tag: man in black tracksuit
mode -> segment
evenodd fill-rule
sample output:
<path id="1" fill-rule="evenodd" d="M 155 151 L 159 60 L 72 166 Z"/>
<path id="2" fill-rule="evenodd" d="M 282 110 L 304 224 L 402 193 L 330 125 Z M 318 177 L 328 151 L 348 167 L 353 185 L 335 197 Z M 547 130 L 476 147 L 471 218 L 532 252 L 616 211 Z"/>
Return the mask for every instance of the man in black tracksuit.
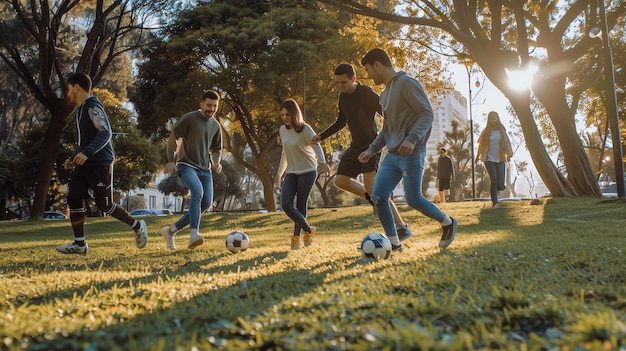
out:
<path id="1" fill-rule="evenodd" d="M 70 211 L 70 218 L 74 236 L 74 242 L 68 245 L 55 247 L 59 252 L 71 254 L 86 254 L 88 246 L 85 241 L 84 226 L 86 215 L 84 200 L 90 197 L 89 191 L 93 188 L 93 194 L 97 207 L 102 211 L 125 223 L 133 228 L 137 247 L 141 249 L 146 245 L 148 239 L 147 235 L 146 224 L 143 220 L 138 221 L 134 218 L 123 208 L 117 205 L 113 200 L 113 192 L 112 181 L 114 154 L 111 142 L 112 133 L 108 118 L 100 101 L 95 97 L 91 95 L 92 80 L 86 73 L 77 73 L 70 76 L 67 81 L 67 98 L 69 102 L 78 106 L 78 111 L 76 115 L 76 122 L 78 134 L 78 146 L 72 155 L 64 164 L 65 169 L 73 170 L 69 183 L 69 191 L 67 200 Z"/>

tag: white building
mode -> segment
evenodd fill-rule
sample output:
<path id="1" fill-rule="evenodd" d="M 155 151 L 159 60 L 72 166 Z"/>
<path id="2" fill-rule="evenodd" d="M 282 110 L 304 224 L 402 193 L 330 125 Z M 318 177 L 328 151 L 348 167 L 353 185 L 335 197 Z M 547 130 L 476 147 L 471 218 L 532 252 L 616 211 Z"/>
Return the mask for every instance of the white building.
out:
<path id="1" fill-rule="evenodd" d="M 137 188 L 125 194 L 122 194 L 120 200 L 120 205 L 126 208 L 126 196 L 138 196 L 144 198 L 147 209 L 168 209 L 173 212 L 176 213 L 182 212 L 183 198 L 174 196 L 170 194 L 169 196 L 164 195 L 157 187 L 160 182 L 168 176 L 161 172 L 150 185 L 145 188 Z"/>
<path id="2" fill-rule="evenodd" d="M 467 108 L 467 98 L 463 96 L 460 92 L 453 90 L 443 97 L 436 97 L 432 103 L 434 118 L 431 135 L 427 144 L 427 157 L 431 156 L 436 160 L 438 156 L 437 149 L 437 145 L 445 140 L 444 132 L 452 130 L 452 121 L 458 122 L 461 128 L 469 126 L 469 120 Z"/>

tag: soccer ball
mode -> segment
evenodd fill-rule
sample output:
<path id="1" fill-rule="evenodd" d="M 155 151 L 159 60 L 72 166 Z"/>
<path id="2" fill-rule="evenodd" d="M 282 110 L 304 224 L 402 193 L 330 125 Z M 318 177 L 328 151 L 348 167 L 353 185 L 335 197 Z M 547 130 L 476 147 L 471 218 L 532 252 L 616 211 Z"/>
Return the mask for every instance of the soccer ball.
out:
<path id="1" fill-rule="evenodd" d="M 391 255 L 392 247 L 391 243 L 387 237 L 383 234 L 379 233 L 368 233 L 363 239 L 360 247 L 360 251 L 364 257 L 379 259 L 388 259 Z"/>
<path id="2" fill-rule="evenodd" d="M 240 231 L 233 231 L 227 235 L 225 242 L 226 244 L 226 248 L 233 253 L 244 251 L 249 247 L 249 239 L 248 235 Z"/>

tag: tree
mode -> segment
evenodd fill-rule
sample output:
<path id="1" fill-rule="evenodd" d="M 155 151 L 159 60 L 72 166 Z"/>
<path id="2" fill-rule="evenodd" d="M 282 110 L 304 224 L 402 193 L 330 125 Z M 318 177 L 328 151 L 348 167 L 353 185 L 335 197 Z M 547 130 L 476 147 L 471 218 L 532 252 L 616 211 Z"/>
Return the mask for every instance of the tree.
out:
<path id="1" fill-rule="evenodd" d="M 113 183 L 114 188 L 125 191 L 139 187 L 145 187 L 153 178 L 152 174 L 156 172 L 159 164 L 158 147 L 139 135 L 139 133 L 132 122 L 129 111 L 121 107 L 121 102 L 114 97 L 110 91 L 94 88 L 92 93 L 103 103 L 114 134 L 112 141 L 116 156 Z M 26 188 L 32 191 L 32 186 L 26 186 L 35 183 L 39 161 L 44 151 L 44 136 L 46 132 L 43 124 L 35 124 L 16 145 L 20 152 L 19 160 L 14 168 L 14 172 L 19 175 L 19 181 Z M 61 186 L 67 183 L 71 175 L 71 171 L 66 171 L 63 167 L 63 163 L 74 152 L 77 142 L 75 120 L 71 119 L 63 130 L 59 143 L 60 148 L 52 174 L 49 180 L 49 189 L 46 200 L 45 207 L 57 207 L 64 204 L 65 195 L 61 190 Z M 33 194 L 29 191 L 28 198 Z"/>
<path id="2" fill-rule="evenodd" d="M 135 101 L 140 117 L 139 127 L 156 140 L 165 137 L 173 116 L 179 116 L 197 104 L 199 89 L 215 87 L 223 93 L 221 120 L 224 126 L 224 145 L 237 162 L 253 172 L 263 185 L 263 192 L 267 210 L 276 210 L 273 188 L 273 181 L 279 153 L 278 132 L 281 121 L 277 116 L 279 104 L 288 97 L 293 97 L 301 104 L 306 120 L 316 131 L 330 125 L 336 114 L 336 96 L 332 88 L 332 69 L 341 61 L 358 62 L 379 35 L 357 40 L 358 28 L 352 27 L 351 16 L 330 11 L 320 11 L 316 1 L 285 2 L 250 1 L 246 2 L 221 0 L 204 3 L 190 11 L 183 11 L 169 29 L 167 40 L 160 46 L 152 48 L 147 54 L 148 60 L 141 65 Z M 398 46 L 396 52 L 405 52 L 407 46 Z M 441 69 L 441 65 L 433 65 L 433 71 Z M 440 81 L 440 76 L 428 80 Z M 318 187 L 322 192 L 324 187 L 320 182 Z M 368 48 L 359 44 L 367 42 Z"/>
<path id="3" fill-rule="evenodd" d="M 9 211 L 8 206 L 9 203 L 13 202 L 19 205 L 21 203 L 28 198 L 30 193 L 24 183 L 18 175 L 19 174 L 16 170 L 20 164 L 19 160 L 20 156 L 16 153 L 14 147 L 2 153 L 0 157 L 0 220 L 19 218 L 23 217 L 22 213 L 17 214 L 13 211 Z"/>
<path id="4" fill-rule="evenodd" d="M 114 188 L 125 192 L 137 188 L 144 188 L 152 181 L 153 175 L 158 169 L 160 162 L 158 146 L 141 136 L 131 116 L 130 111 L 122 107 L 122 102 L 115 97 L 111 91 L 94 88 L 93 93 L 103 104 L 111 125 L 112 130 L 114 134 L 112 141 L 116 157 L 114 167 L 114 177 L 113 182 Z"/>
<path id="5" fill-rule="evenodd" d="M 601 194 L 588 158 L 576 130 L 575 117 L 582 94 L 600 78 L 603 64 L 585 68 L 580 59 L 594 56 L 594 47 L 600 45 L 586 34 L 599 23 L 599 1 L 575 1 L 561 2 L 554 0 L 539 2 L 516 1 L 503 3 L 499 1 L 406 1 L 402 14 L 379 10 L 356 1 L 320 0 L 320 1 L 352 12 L 412 26 L 412 37 L 434 48 L 443 43 L 453 50 L 451 54 L 463 59 L 471 58 L 509 100 L 520 122 L 531 157 L 541 177 L 554 196 L 600 196 Z M 548 155 L 539 128 L 531 110 L 531 99 L 536 99 L 546 118 L 554 129 L 567 171 L 567 178 L 560 172 Z M 531 86 L 515 90 L 510 86 L 507 71 L 528 70 L 535 66 L 537 70 Z M 619 1 L 617 6 L 610 6 L 607 14 L 609 28 L 613 28 L 626 11 L 626 4 Z M 436 30 L 435 36 L 428 29 Z"/>
<path id="6" fill-rule="evenodd" d="M 233 204 L 240 202 L 239 205 L 243 208 L 243 203 L 241 201 L 245 195 L 241 187 L 240 181 L 241 176 L 231 164 L 230 162 L 224 160 L 222 163 L 223 167 L 221 173 L 214 175 L 214 181 L 215 185 L 214 190 L 214 202 L 218 205 L 213 209 L 223 211 L 232 209 Z M 230 205 L 226 205 L 228 201 Z"/>
<path id="7" fill-rule="evenodd" d="M 172 8 L 171 2 L 163 0 L 118 0 L 114 1 L 94 0 L 89 6 L 81 7 L 81 1 L 69 0 L 26 2 L 19 0 L 6 0 L 0 6 L 0 15 L 4 16 L 0 24 L 0 58 L 19 78 L 36 100 L 48 111 L 49 119 L 46 123 L 42 157 L 39 166 L 31 214 L 32 219 L 43 215 L 50 180 L 59 149 L 59 141 L 67 119 L 74 109 L 63 95 L 66 74 L 72 71 L 89 73 L 96 85 L 102 80 L 114 59 L 140 47 L 146 41 L 146 33 L 151 30 L 150 25 L 157 23 L 156 17 L 166 9 Z"/>
<path id="8" fill-rule="evenodd" d="M 528 168 L 528 162 L 526 161 L 520 161 L 515 163 L 516 169 L 519 174 L 523 176 L 527 183 L 528 187 L 528 193 L 530 197 L 533 197 L 535 186 L 534 178 L 533 174 Z"/>
<path id="9" fill-rule="evenodd" d="M 588 153 L 592 165 L 596 171 L 598 178 L 607 175 L 612 179 L 616 179 L 614 163 L 612 161 L 606 162 L 605 157 L 612 158 L 612 142 L 607 115 L 605 101 L 607 101 L 605 90 L 607 83 L 602 79 L 594 84 L 581 100 L 582 114 L 589 129 L 581 136 Z M 625 111 L 626 105 L 626 74 L 623 66 L 626 59 L 626 43 L 623 39 L 626 31 L 626 18 L 622 18 L 612 32 L 611 44 L 615 68 L 616 95 L 619 111 Z M 623 112 L 620 116 L 621 124 L 622 148 L 626 143 L 626 129 L 625 118 Z M 592 58 L 588 58 L 588 65 L 598 65 L 597 61 Z"/>

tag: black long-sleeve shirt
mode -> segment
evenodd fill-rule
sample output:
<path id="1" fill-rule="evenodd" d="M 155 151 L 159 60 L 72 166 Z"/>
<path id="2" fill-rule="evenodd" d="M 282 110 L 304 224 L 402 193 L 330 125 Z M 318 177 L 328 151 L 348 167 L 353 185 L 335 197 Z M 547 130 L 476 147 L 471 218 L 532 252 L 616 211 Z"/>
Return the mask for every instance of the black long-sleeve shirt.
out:
<path id="1" fill-rule="evenodd" d="M 352 137 L 350 148 L 357 148 L 365 150 L 376 137 L 378 132 L 375 120 L 375 114 L 382 112 L 379 102 L 379 96 L 369 87 L 359 84 L 352 94 L 339 93 L 339 109 L 338 116 L 335 122 L 320 134 L 322 141 L 339 131 L 347 125 Z"/>
<path id="2" fill-rule="evenodd" d="M 455 173 L 451 158 L 450 157 L 446 155 L 447 156 L 439 157 L 437 165 L 438 165 L 437 170 L 438 168 L 437 177 L 437 178 L 446 179 L 450 179 L 454 177 L 455 177 Z"/>

